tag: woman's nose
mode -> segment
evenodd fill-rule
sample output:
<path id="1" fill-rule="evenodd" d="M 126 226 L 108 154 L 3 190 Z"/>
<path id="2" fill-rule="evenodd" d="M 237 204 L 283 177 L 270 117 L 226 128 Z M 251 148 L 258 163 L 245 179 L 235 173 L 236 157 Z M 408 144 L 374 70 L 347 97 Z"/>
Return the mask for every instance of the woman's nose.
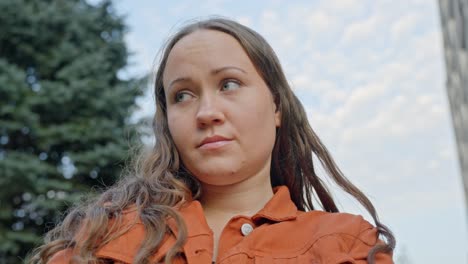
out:
<path id="1" fill-rule="evenodd" d="M 203 128 L 224 123 L 225 117 L 223 112 L 217 104 L 215 96 L 208 96 L 201 99 L 198 111 L 196 117 L 197 123 L 200 128 Z"/>

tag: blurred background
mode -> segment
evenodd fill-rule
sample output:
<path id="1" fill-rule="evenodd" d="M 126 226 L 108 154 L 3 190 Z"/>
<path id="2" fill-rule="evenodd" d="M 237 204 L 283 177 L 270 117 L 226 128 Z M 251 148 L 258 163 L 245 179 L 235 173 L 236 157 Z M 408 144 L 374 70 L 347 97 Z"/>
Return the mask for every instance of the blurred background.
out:
<path id="1" fill-rule="evenodd" d="M 468 183 L 468 0 L 381 0 L 235 1 L 219 0 L 197 1 L 160 1 L 0 0 L 0 141 L 0 263 L 21 263 L 25 256 L 62 217 L 65 210 L 85 194 L 97 193 L 117 179 L 132 149 L 142 144 L 150 145 L 154 141 L 148 134 L 148 122 L 155 109 L 151 92 L 151 75 L 159 50 L 167 38 L 188 20 L 213 15 L 226 16 L 252 28 L 267 39 L 279 56 L 289 81 L 306 108 L 311 124 L 325 143 L 347 177 L 361 188 L 371 199 L 379 212 L 381 220 L 393 230 L 397 239 L 395 263 L 467 263 L 468 255 L 466 194 L 463 186 Z M 355 201 L 335 190 L 342 211 L 367 215 Z"/>

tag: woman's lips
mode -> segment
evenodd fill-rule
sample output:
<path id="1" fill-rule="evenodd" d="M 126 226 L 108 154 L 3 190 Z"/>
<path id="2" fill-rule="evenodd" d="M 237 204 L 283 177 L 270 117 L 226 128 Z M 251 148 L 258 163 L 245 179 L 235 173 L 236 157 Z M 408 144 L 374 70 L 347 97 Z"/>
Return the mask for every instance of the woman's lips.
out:
<path id="1" fill-rule="evenodd" d="M 211 143 L 206 143 L 200 146 L 199 149 L 206 150 L 211 150 L 218 149 L 230 143 L 233 140 L 219 140 L 221 141 L 209 142 Z"/>

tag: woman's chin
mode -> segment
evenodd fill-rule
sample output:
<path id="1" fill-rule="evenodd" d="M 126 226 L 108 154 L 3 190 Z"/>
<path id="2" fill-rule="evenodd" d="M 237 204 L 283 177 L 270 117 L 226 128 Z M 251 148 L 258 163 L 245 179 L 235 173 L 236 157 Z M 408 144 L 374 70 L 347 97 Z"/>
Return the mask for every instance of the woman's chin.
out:
<path id="1" fill-rule="evenodd" d="M 205 171 L 197 176 L 195 177 L 204 185 L 225 186 L 234 184 L 243 180 L 239 173 L 238 173 L 234 170 L 218 170 L 220 169 L 213 171 Z"/>

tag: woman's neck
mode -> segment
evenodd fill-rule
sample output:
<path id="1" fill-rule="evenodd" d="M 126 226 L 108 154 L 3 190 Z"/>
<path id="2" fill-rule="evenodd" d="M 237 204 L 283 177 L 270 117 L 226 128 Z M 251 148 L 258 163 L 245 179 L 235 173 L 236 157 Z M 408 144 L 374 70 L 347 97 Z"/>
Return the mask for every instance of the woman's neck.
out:
<path id="1" fill-rule="evenodd" d="M 202 184 L 202 194 L 201 201 L 207 222 L 213 232 L 213 261 L 217 260 L 218 252 L 218 245 L 222 230 L 227 222 L 233 217 L 237 215 L 242 215 L 250 217 L 263 208 L 266 203 L 272 198 L 273 192 L 270 181 L 270 172 L 268 167 L 259 173 L 241 182 L 225 186 L 221 186 Z"/>
<path id="2" fill-rule="evenodd" d="M 214 188 L 208 191 L 204 188 L 204 193 L 201 200 L 205 213 L 209 213 L 239 215 L 251 216 L 263 208 L 266 203 L 270 200 L 273 195 L 272 187 L 270 186 L 250 186 L 247 188 L 231 188 L 224 190 L 221 188 Z"/>
<path id="3" fill-rule="evenodd" d="M 273 195 L 273 191 L 271 185 L 269 171 L 251 177 L 244 181 L 235 184 L 224 186 L 216 186 L 203 184 L 202 187 L 203 191 L 202 192 L 201 202 L 204 208 L 205 214 L 238 215 L 250 216 L 254 214 L 264 207 L 265 204 L 270 200 Z"/>

